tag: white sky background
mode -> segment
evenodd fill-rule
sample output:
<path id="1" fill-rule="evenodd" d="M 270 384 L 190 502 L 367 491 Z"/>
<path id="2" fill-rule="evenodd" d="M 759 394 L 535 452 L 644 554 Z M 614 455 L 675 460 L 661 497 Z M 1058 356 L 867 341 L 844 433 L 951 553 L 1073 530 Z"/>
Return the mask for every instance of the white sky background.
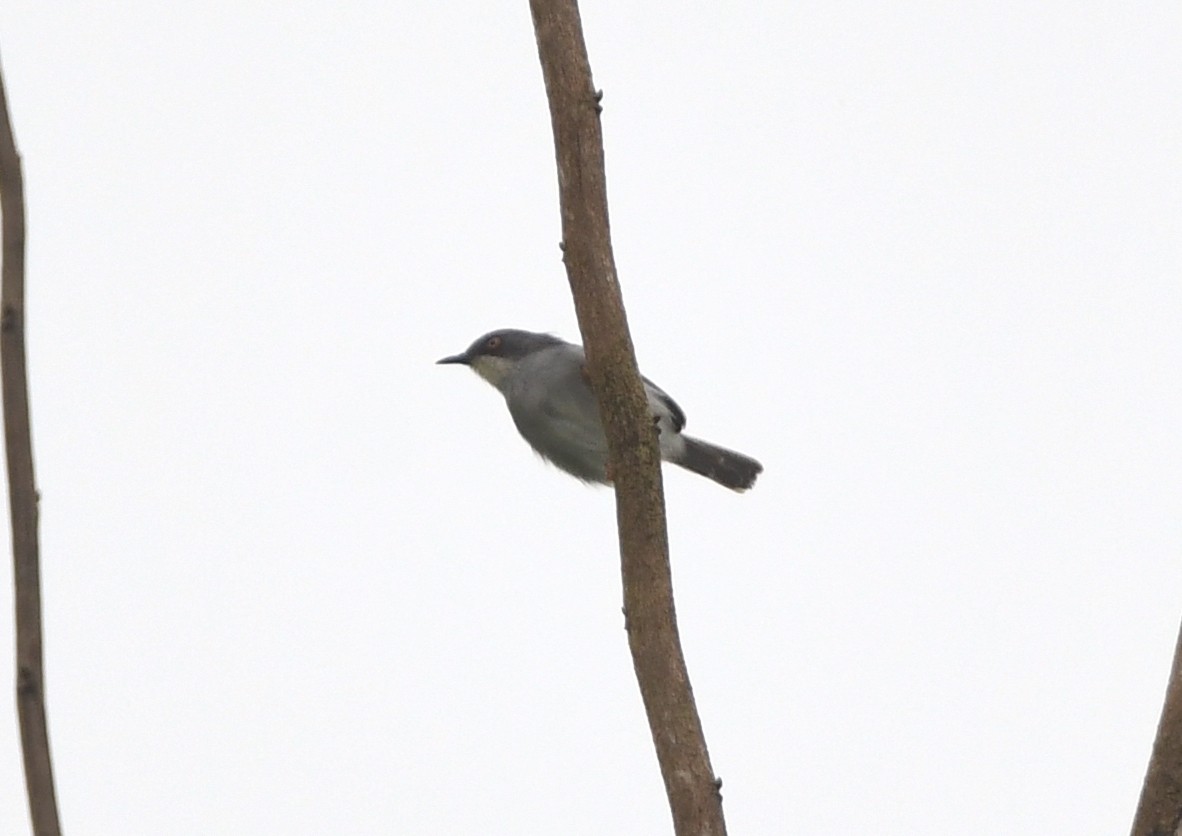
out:
<path id="1" fill-rule="evenodd" d="M 465 370 L 432 365 L 490 328 L 515 326 L 579 336 L 562 267 L 552 140 L 527 3 L 160 3 L 4 5 L 0 49 L 28 185 L 31 397 L 40 491 L 50 720 L 62 815 L 71 834 L 652 834 L 672 831 L 623 633 L 612 493 L 585 487 L 539 462 L 517 436 L 497 394 Z M 1182 111 L 1182 14 L 1175 3 L 795 3 L 647 5 L 585 2 L 584 21 L 603 112 L 616 258 L 642 367 L 688 411 L 690 432 L 760 457 L 767 472 L 744 497 L 673 468 L 665 474 L 682 638 L 733 834 L 1106 834 L 1127 832 L 1148 757 L 1182 607 Z M 27 832 L 14 709 L 5 685 L 0 711 L 0 834 Z M 12 647 L 11 616 L 0 619 L 0 646 Z"/>

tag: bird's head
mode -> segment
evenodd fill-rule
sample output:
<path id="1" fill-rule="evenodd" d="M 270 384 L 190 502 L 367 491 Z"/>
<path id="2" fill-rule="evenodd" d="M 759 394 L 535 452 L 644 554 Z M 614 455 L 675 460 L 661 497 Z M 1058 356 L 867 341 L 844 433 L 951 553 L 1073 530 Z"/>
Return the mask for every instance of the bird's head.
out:
<path id="1" fill-rule="evenodd" d="M 510 372 L 519 361 L 545 348 L 563 344 L 562 340 L 552 335 L 515 329 L 503 329 L 488 333 L 474 341 L 464 352 L 440 359 L 437 364 L 459 364 L 466 365 L 499 390 Z"/>

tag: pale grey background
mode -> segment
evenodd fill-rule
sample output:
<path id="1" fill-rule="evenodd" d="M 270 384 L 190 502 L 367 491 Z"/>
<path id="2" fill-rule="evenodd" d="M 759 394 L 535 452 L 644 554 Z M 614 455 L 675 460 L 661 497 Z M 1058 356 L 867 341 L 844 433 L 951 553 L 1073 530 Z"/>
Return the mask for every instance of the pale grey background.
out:
<path id="1" fill-rule="evenodd" d="M 527 3 L 36 3 L 5 3 L 0 46 L 28 182 L 32 400 L 42 520 L 51 730 L 64 820 L 71 834 L 658 834 L 671 828 L 622 632 L 612 495 L 565 478 L 528 453 L 494 392 L 465 371 L 431 365 L 490 328 L 515 325 L 578 337 L 562 267 L 551 137 Z M 742 498 L 677 470 L 666 473 L 675 578 L 684 643 L 733 834 L 1106 834 L 1126 832 L 1145 768 L 1182 605 L 1182 255 L 1182 16 L 1176 3 L 616 3 L 583 7 L 604 122 L 617 261 L 642 366 L 687 409 L 691 431 L 761 457 L 767 470 L 757 489 Z M 11 689 L 2 688 L 0 715 L 0 834 L 26 828 Z"/>

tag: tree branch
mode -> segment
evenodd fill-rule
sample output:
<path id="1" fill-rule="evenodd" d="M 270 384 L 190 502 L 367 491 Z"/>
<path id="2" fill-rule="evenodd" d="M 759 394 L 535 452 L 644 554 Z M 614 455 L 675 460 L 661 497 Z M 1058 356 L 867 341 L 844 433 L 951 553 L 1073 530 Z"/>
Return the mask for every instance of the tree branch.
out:
<path id="1" fill-rule="evenodd" d="M 1182 630 L 1180 630 L 1159 725 L 1132 830 L 1132 836 L 1176 836 L 1182 828 Z"/>
<path id="2" fill-rule="evenodd" d="M 598 399 L 609 445 L 611 469 L 614 478 L 624 592 L 625 621 L 635 669 L 678 836 L 724 836 L 725 830 L 719 787 L 712 770 L 677 631 L 670 570 L 659 451 L 628 328 L 610 242 L 599 99 L 593 83 L 576 0 L 531 0 L 530 4 L 549 104 L 558 165 L 564 258 L 586 353 L 589 379 Z"/>
<path id="3" fill-rule="evenodd" d="M 33 468 L 24 337 L 24 282 L 25 222 L 22 172 L 9 113 L 3 77 L 0 71 L 0 211 L 3 217 L 3 264 L 0 282 L 0 364 L 13 548 L 17 658 L 16 692 L 28 802 L 35 836 L 58 836 L 60 831 L 49 746 L 44 699 L 37 495 Z"/>

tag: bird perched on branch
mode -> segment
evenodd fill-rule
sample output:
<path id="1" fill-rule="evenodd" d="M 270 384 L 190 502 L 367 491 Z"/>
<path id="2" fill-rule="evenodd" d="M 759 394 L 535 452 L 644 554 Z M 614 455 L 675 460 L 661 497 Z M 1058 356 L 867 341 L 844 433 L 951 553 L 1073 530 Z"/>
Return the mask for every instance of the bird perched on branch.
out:
<path id="1" fill-rule="evenodd" d="M 544 333 L 507 329 L 488 333 L 471 344 L 465 352 L 438 360 L 439 364 L 465 364 L 502 393 L 518 431 L 538 454 L 581 481 L 610 484 L 608 469 L 608 447 L 595 396 L 586 378 L 584 348 Z M 747 456 L 683 434 L 685 415 L 674 399 L 646 378 L 642 378 L 655 424 L 658 430 L 661 458 L 739 492 L 750 489 L 763 469 L 759 462 Z"/>

